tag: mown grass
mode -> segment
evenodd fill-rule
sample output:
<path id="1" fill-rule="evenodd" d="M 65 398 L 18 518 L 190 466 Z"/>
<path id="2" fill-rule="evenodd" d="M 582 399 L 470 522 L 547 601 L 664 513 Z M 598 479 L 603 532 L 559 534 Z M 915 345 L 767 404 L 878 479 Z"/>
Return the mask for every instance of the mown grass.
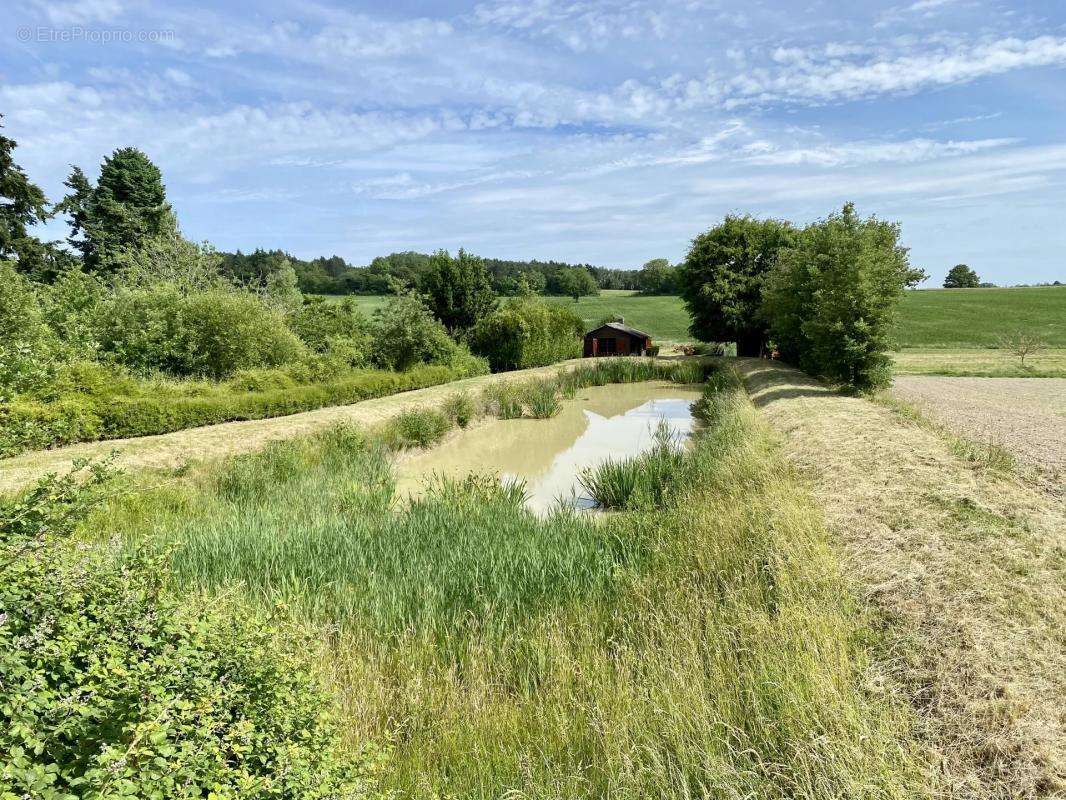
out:
<path id="1" fill-rule="evenodd" d="M 1053 348 L 1028 355 L 1024 363 L 1015 355 L 1003 349 L 987 348 L 983 349 L 963 348 L 959 349 L 929 348 L 903 350 L 892 354 L 894 373 L 902 375 L 933 375 L 963 377 L 1011 377 L 1066 378 L 1066 348 Z"/>
<path id="2" fill-rule="evenodd" d="M 183 591 L 231 592 L 257 605 L 283 604 L 321 634 L 321 668 L 332 680 L 353 748 L 372 740 L 390 745 L 385 787 L 405 797 L 524 797 L 903 798 L 923 793 L 922 775 L 909 748 L 909 720 L 891 697 L 868 690 L 862 628 L 816 509 L 735 381 L 718 381 L 701 409 L 709 422 L 669 479 L 676 488 L 654 513 L 633 510 L 604 519 L 563 510 L 542 520 L 521 505 L 521 487 L 501 487 L 493 480 L 440 481 L 425 498 L 396 509 L 382 444 L 344 429 L 233 460 L 216 471 L 117 501 L 103 517 L 109 530 L 169 551 L 175 584 Z"/>

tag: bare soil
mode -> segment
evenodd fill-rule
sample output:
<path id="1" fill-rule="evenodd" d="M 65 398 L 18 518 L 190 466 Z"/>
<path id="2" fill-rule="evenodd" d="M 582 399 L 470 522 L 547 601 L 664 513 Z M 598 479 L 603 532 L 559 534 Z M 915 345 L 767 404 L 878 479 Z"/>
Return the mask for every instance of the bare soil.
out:
<path id="1" fill-rule="evenodd" d="M 14 491 L 51 472 L 62 473 L 70 469 L 76 458 L 101 459 L 117 451 L 115 465 L 127 469 L 178 467 L 188 463 L 213 460 L 260 449 L 271 441 L 299 437 L 341 422 L 371 427 L 381 423 L 405 410 L 439 406 L 452 394 L 462 391 L 478 392 L 491 383 L 523 380 L 545 376 L 580 363 L 578 359 L 558 365 L 477 377 L 347 405 L 324 408 L 286 416 L 257 420 L 232 422 L 151 436 L 76 444 L 60 448 L 23 454 L 0 461 L 0 492 Z"/>
<path id="2" fill-rule="evenodd" d="M 895 379 L 892 390 L 894 396 L 914 406 L 935 422 L 967 438 L 1000 446 L 1023 462 L 1057 475 L 1066 474 L 1066 378 L 993 378 L 901 376 Z"/>
<path id="3" fill-rule="evenodd" d="M 1066 543 L 1066 506 L 1061 499 L 1014 475 L 977 466 L 959 457 L 943 435 L 886 407 L 864 399 L 839 395 L 794 369 L 765 361 L 740 359 L 738 366 L 756 406 L 782 435 L 785 452 L 808 479 L 854 578 L 856 590 L 878 633 L 871 670 L 872 691 L 902 691 L 916 711 L 919 737 L 928 745 L 930 770 L 940 778 L 944 796 L 956 798 L 1029 798 L 1066 796 Z"/>

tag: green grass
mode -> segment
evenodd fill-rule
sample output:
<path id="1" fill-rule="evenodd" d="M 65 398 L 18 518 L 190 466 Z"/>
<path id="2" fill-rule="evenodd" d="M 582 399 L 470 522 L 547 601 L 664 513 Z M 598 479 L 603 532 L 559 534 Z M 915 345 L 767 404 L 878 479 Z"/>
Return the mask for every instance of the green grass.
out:
<path id="1" fill-rule="evenodd" d="M 1020 330 L 1040 335 L 1049 347 L 1066 348 L 1066 286 L 1057 287 L 983 289 L 921 290 L 908 292 L 901 304 L 897 336 L 903 348 L 996 348 L 1001 338 Z"/>
<path id="2" fill-rule="evenodd" d="M 617 797 L 904 798 L 922 794 L 922 774 L 913 761 L 907 712 L 888 693 L 866 691 L 864 631 L 817 510 L 735 380 L 715 380 L 709 393 L 710 422 L 679 469 L 662 473 L 675 489 L 656 512 L 626 511 L 602 520 L 570 511 L 540 519 L 521 506 L 521 487 L 500 488 L 494 480 L 441 481 L 421 500 L 395 509 L 388 465 L 376 444 L 345 429 L 240 457 L 209 471 L 118 498 L 100 519 L 104 531 L 164 549 L 171 557 L 173 583 L 179 591 L 226 592 L 251 604 L 289 612 L 320 633 L 320 667 L 332 682 L 353 749 L 371 741 L 392 743 L 382 770 L 386 788 L 403 797 Z"/>
<path id="3" fill-rule="evenodd" d="M 903 348 L 977 348 L 996 347 L 1002 337 L 1021 329 L 1040 334 L 1051 348 L 1066 348 L 1066 286 L 1025 288 L 937 290 L 907 291 L 900 308 L 897 336 Z M 643 296 L 628 290 L 603 290 L 599 296 L 586 297 L 575 303 L 570 298 L 552 297 L 547 299 L 571 306 L 590 328 L 608 314 L 616 313 L 625 317 L 627 323 L 650 334 L 655 341 L 680 342 L 692 340 L 687 330 L 689 317 L 679 296 Z M 368 314 L 386 302 L 383 296 L 356 296 L 356 301 Z"/>
<path id="4" fill-rule="evenodd" d="M 993 377 L 1027 377 L 1066 378 L 1066 348 L 1053 348 L 1027 356 L 1024 366 L 1017 356 L 1004 350 L 984 348 L 910 348 L 892 354 L 895 373 L 901 375 L 927 375 Z"/>

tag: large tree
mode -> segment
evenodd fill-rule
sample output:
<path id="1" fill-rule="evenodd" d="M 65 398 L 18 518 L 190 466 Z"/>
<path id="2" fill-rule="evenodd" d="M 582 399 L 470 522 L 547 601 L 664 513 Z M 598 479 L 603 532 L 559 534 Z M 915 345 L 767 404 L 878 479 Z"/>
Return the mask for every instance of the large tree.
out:
<path id="1" fill-rule="evenodd" d="M 678 269 L 677 279 L 681 295 L 691 317 L 690 331 L 698 340 L 710 342 L 736 341 L 738 356 L 758 356 L 766 344 L 768 325 L 761 313 L 763 283 L 767 274 L 774 268 L 781 250 L 791 245 L 795 238 L 796 231 L 787 221 L 760 220 L 750 216 L 728 215 L 724 221 L 694 239 L 685 261 Z"/>
<path id="2" fill-rule="evenodd" d="M 639 272 L 637 280 L 641 292 L 645 294 L 658 295 L 675 294 L 677 290 L 677 269 L 671 266 L 668 260 L 664 258 L 657 258 L 646 262 Z"/>
<path id="3" fill-rule="evenodd" d="M 127 249 L 141 247 L 151 239 L 171 233 L 176 229 L 176 223 L 166 195 L 160 171 L 142 151 L 130 147 L 117 150 L 104 160 L 96 186 L 92 185 L 80 168 L 75 166 L 66 184 L 70 191 L 57 208 L 69 215 L 72 233 L 69 241 L 82 255 L 86 268 L 92 271 L 109 271 L 113 265 L 111 260 Z"/>
<path id="4" fill-rule="evenodd" d="M 598 294 L 599 290 L 598 284 L 590 272 L 582 267 L 565 267 L 556 271 L 548 280 L 548 289 L 555 293 L 572 297 L 576 303 L 583 296 Z"/>
<path id="5" fill-rule="evenodd" d="M 460 249 L 454 258 L 446 250 L 440 250 L 431 257 L 429 267 L 422 280 L 422 286 L 434 314 L 446 327 L 453 334 L 469 330 L 483 317 L 492 312 L 496 306 L 496 295 L 492 287 L 491 280 L 482 260 Z"/>
<path id="6" fill-rule="evenodd" d="M 966 264 L 956 264 L 948 273 L 943 284 L 944 288 L 977 288 L 980 284 L 980 280 L 978 274 Z"/>
<path id="7" fill-rule="evenodd" d="M 763 314 L 771 323 L 771 331 L 783 357 L 811 373 L 862 391 L 885 386 L 890 376 L 888 355 L 896 309 L 905 289 L 925 278 L 923 271 L 910 267 L 906 248 L 900 245 L 900 225 L 858 215 L 850 202 L 841 211 L 804 229 L 793 246 L 781 252 L 778 265 L 766 281 Z"/>
<path id="8" fill-rule="evenodd" d="M 17 145 L 13 139 L 0 135 L 0 260 L 13 261 L 19 271 L 37 275 L 47 270 L 51 257 L 50 248 L 28 232 L 28 227 L 44 221 L 50 217 L 47 200 L 41 189 L 29 180 L 23 169 L 14 162 L 13 152 Z"/>

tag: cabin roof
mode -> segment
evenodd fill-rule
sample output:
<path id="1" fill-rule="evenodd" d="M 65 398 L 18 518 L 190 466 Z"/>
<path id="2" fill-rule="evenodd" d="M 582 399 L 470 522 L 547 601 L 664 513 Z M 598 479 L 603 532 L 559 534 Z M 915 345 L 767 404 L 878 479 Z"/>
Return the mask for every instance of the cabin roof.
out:
<path id="1" fill-rule="evenodd" d="M 650 335 L 644 332 L 620 322 L 608 322 L 593 329 L 585 334 L 587 336 L 605 328 L 610 328 L 627 334 L 633 336 L 646 339 L 650 339 Z"/>

